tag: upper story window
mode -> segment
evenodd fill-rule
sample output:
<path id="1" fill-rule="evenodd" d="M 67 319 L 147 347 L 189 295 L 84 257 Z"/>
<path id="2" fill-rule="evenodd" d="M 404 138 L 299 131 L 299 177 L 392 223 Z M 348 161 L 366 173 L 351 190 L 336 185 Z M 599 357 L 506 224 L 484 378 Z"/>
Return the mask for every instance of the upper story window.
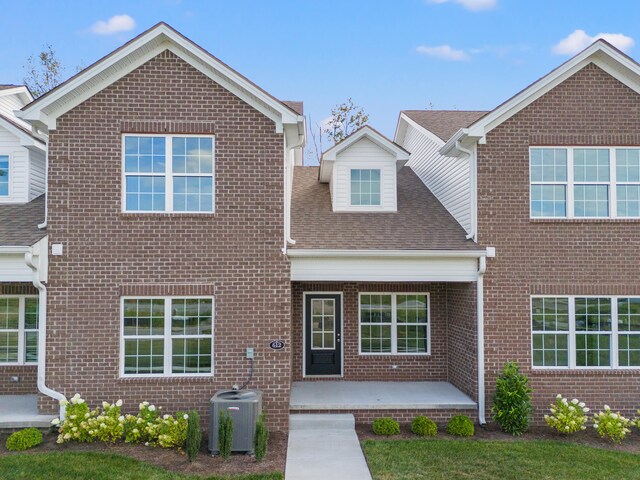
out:
<path id="1" fill-rule="evenodd" d="M 350 169 L 351 206 L 377 206 L 381 205 L 381 194 L 380 169 Z"/>
<path id="2" fill-rule="evenodd" d="M 540 148 L 530 148 L 530 210 L 532 218 L 640 218 L 640 148 L 586 148 L 582 147 Z"/>
<path id="3" fill-rule="evenodd" d="M 9 196 L 9 157 L 5 155 L 6 156 L 0 156 L 0 196 Z"/>
<path id="4" fill-rule="evenodd" d="M 206 137 L 171 135 L 124 135 L 124 181 L 125 185 L 124 212 L 214 212 L 214 139 L 210 136 Z"/>

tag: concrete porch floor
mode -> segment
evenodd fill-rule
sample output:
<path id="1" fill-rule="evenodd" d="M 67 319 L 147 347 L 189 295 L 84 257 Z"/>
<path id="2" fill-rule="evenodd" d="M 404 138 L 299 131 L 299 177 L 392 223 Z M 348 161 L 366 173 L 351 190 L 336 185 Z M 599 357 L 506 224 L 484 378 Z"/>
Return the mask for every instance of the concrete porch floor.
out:
<path id="1" fill-rule="evenodd" d="M 5 428 L 23 428 L 27 427 L 46 428 L 50 426 L 53 419 L 56 418 L 56 415 L 45 415 L 39 414 L 37 406 L 37 395 L 0 395 L 0 429 Z"/>
<path id="2" fill-rule="evenodd" d="M 381 409 L 474 409 L 478 406 L 471 398 L 448 382 L 392 382 L 364 381 L 360 382 L 352 381 L 309 381 L 305 382 L 293 382 L 290 397 L 290 410 L 332 410 Z"/>

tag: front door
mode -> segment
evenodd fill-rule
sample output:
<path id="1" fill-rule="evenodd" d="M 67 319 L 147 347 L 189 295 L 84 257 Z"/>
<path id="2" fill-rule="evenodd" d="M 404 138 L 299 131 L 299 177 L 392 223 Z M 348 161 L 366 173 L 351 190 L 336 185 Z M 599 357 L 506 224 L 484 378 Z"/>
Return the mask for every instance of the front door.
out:
<path id="1" fill-rule="evenodd" d="M 342 322 L 341 313 L 342 309 L 341 302 L 341 294 L 306 294 L 305 299 L 305 340 L 305 375 L 341 375 L 342 359 L 341 338 Z"/>

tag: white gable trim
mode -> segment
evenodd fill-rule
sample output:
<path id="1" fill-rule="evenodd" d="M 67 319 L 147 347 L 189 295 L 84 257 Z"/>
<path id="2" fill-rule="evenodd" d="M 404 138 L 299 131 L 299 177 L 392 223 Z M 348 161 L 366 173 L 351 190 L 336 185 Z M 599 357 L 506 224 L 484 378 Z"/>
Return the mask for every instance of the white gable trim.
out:
<path id="1" fill-rule="evenodd" d="M 405 114 L 401 112 L 396 131 L 394 138 L 394 141 L 399 144 L 404 141 L 404 138 L 406 134 L 407 126 L 411 126 L 419 131 L 429 138 L 432 141 L 439 145 L 443 145 L 446 143 L 441 138 L 432 132 L 416 122 L 410 118 Z"/>
<path id="2" fill-rule="evenodd" d="M 19 139 L 20 145 L 27 147 L 31 147 L 42 152 L 46 152 L 46 145 L 44 141 L 40 140 L 29 134 L 20 128 L 10 121 L 0 116 L 0 126 L 6 129 L 12 134 Z"/>
<path id="3" fill-rule="evenodd" d="M 334 162 L 336 161 L 339 154 L 360 140 L 366 138 L 382 149 L 394 156 L 398 170 L 409 160 L 410 154 L 406 150 L 372 128 L 366 125 L 355 132 L 323 153 L 321 158 L 319 178 L 321 182 L 329 182 Z"/>
<path id="4" fill-rule="evenodd" d="M 303 127 L 304 117 L 298 114 L 189 40 L 178 33 L 166 24 L 159 24 L 85 70 L 57 89 L 26 107 L 17 115 L 25 120 L 40 124 L 47 129 L 55 129 L 57 118 L 156 56 L 164 50 L 169 50 L 274 121 L 278 132 L 282 132 L 284 124 L 298 124 L 298 135 L 304 135 Z"/>
<path id="5" fill-rule="evenodd" d="M 23 105 L 33 101 L 33 97 L 27 87 L 23 86 L 14 86 L 16 87 L 0 90 L 0 97 L 5 96 L 13 95 L 17 95 L 23 103 Z"/>
<path id="6" fill-rule="evenodd" d="M 640 94 L 640 65 L 605 41 L 598 40 L 581 52 L 507 101 L 467 128 L 459 130 L 452 138 L 447 141 L 440 151 L 442 155 L 457 156 L 463 153 L 459 148 L 462 144 L 465 148 L 478 141 L 483 144 L 485 135 L 519 112 L 586 66 L 591 63 L 596 65 L 633 90 Z"/>

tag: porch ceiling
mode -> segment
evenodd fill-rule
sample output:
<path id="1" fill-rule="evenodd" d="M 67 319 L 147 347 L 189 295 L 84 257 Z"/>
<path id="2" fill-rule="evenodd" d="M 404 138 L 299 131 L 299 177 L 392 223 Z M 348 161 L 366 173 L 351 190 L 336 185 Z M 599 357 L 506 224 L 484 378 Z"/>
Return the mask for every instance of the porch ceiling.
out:
<path id="1" fill-rule="evenodd" d="M 448 382 L 379 382 L 327 381 L 307 381 L 303 382 L 293 382 L 290 399 L 290 410 L 333 410 L 414 409 L 474 409 L 478 406 L 472 399 Z"/>

